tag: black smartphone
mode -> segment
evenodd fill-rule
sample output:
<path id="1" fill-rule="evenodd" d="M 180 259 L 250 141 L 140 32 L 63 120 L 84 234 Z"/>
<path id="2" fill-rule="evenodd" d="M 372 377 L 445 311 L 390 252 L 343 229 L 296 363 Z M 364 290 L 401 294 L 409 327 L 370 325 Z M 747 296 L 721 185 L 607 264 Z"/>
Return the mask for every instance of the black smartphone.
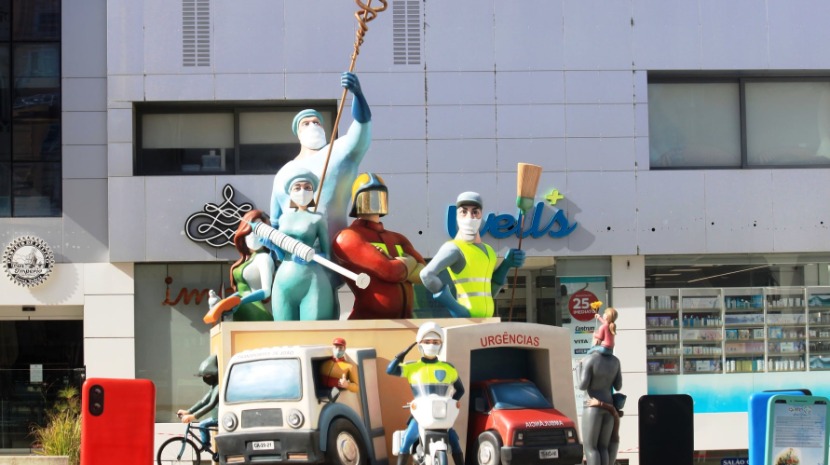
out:
<path id="1" fill-rule="evenodd" d="M 693 400 L 688 394 L 672 394 L 670 395 L 644 395 L 638 401 L 639 414 L 638 418 L 640 465 L 692 465 L 694 445 Z"/>

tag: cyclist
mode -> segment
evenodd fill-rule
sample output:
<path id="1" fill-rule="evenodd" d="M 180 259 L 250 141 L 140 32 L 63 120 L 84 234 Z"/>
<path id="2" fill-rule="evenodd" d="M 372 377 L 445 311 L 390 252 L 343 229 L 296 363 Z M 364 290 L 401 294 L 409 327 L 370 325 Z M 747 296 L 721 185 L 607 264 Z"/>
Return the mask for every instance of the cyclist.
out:
<path id="1" fill-rule="evenodd" d="M 177 415 L 180 416 L 182 423 L 189 423 L 193 422 L 209 413 L 210 418 L 200 422 L 199 427 L 202 444 L 202 451 L 208 450 L 210 446 L 210 434 L 209 427 L 214 427 L 218 425 L 218 408 L 219 398 L 218 375 L 218 360 L 216 355 L 211 355 L 200 364 L 197 376 L 201 377 L 204 383 L 211 387 L 207 393 L 197 402 L 187 410 L 178 410 Z"/>

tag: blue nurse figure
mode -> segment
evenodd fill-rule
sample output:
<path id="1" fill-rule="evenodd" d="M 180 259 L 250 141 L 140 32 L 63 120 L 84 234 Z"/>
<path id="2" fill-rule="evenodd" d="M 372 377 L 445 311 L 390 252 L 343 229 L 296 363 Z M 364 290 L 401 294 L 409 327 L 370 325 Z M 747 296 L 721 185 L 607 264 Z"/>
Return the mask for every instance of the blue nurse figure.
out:
<path id="1" fill-rule="evenodd" d="M 272 309 L 274 320 L 280 321 L 295 320 L 326 320 L 335 318 L 334 295 L 330 279 L 321 265 L 315 262 L 308 262 L 296 255 L 286 252 L 282 262 L 278 268 L 273 282 L 272 299 Z M 282 188 L 289 200 L 289 208 L 282 213 L 279 223 L 279 231 L 311 247 L 317 247 L 325 257 L 330 256 L 330 243 L 324 214 L 310 211 L 308 207 L 313 206 L 313 195 L 319 184 L 319 178 L 308 169 L 294 166 Z"/>

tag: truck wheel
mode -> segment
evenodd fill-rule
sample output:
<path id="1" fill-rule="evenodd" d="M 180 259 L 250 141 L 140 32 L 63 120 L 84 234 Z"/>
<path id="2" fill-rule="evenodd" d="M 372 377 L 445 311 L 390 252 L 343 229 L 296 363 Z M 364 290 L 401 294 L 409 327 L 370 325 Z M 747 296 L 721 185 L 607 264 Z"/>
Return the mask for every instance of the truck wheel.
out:
<path id="1" fill-rule="evenodd" d="M 478 438 L 476 452 L 477 465 L 500 465 L 500 442 L 498 436 L 491 432 L 487 431 L 480 434 Z"/>
<path id="2" fill-rule="evenodd" d="M 327 463 L 335 465 L 368 465 L 369 461 L 368 454 L 362 440 L 360 433 L 357 429 L 350 421 L 343 418 L 338 418 L 332 424 L 329 429 L 327 449 L 326 453 Z"/>

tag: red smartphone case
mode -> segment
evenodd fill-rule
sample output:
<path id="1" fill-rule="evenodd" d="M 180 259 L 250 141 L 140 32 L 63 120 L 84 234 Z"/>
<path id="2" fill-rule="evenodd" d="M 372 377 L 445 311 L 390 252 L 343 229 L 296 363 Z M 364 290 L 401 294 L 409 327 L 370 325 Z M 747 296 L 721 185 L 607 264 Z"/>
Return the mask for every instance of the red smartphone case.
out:
<path id="1" fill-rule="evenodd" d="M 153 463 L 155 408 L 155 387 L 150 380 L 137 379 L 91 378 L 85 381 L 82 389 L 81 434 L 81 465 L 100 465 L 116 463 L 120 465 L 145 465 Z"/>

